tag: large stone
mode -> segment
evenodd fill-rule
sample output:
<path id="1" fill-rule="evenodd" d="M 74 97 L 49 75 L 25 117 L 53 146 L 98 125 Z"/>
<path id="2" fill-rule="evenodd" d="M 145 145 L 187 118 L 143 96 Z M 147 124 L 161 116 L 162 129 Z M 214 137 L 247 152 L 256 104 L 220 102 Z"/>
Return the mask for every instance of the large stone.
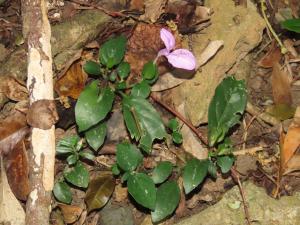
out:
<path id="1" fill-rule="evenodd" d="M 250 182 L 245 182 L 243 186 L 247 203 L 249 207 L 250 220 L 253 221 L 252 224 L 261 225 L 300 225 L 300 193 L 297 193 L 293 196 L 285 196 L 278 200 L 274 199 L 267 195 L 264 189 L 256 186 Z M 242 201 L 239 189 L 235 186 L 223 196 L 222 200 L 197 214 L 194 215 L 175 224 L 178 225 L 241 225 L 245 224 L 245 215 Z"/>
<path id="2" fill-rule="evenodd" d="M 238 63 L 254 48 L 260 43 L 263 31 L 265 25 L 264 21 L 258 13 L 256 8 L 249 0 L 247 8 L 240 6 L 235 6 L 233 0 L 208 0 L 206 6 L 212 8 L 214 12 L 211 18 L 211 25 L 203 33 L 192 35 L 190 44 L 193 46 L 193 51 L 197 58 L 200 58 L 200 55 L 211 40 L 224 40 L 224 47 L 208 62 L 197 72 L 193 78 L 183 83 L 177 90 L 178 94 L 174 94 L 175 98 L 181 97 L 181 102 L 185 101 L 185 110 L 192 123 L 196 126 L 207 121 L 207 116 L 208 106 L 216 87 L 226 75 L 226 74 L 234 65 Z M 173 100 L 177 103 L 180 104 L 179 100 Z"/>

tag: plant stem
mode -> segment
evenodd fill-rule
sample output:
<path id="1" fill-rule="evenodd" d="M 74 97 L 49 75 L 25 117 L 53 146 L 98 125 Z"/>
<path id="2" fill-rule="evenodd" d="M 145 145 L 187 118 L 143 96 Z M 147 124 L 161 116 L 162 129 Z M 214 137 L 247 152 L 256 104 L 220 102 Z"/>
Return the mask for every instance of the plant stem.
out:
<path id="1" fill-rule="evenodd" d="M 261 0 L 260 2 L 262 14 L 267 26 L 267 27 L 274 37 L 275 39 L 278 43 L 281 49 L 281 53 L 284 54 L 286 54 L 288 51 L 281 41 L 276 33 L 272 27 L 266 15 L 266 12 L 265 11 L 267 10 L 266 6 L 266 2 L 265 0 Z"/>
<path id="2" fill-rule="evenodd" d="M 206 138 L 188 121 L 178 112 L 174 109 L 164 103 L 160 100 L 152 93 L 151 93 L 150 97 L 156 102 L 162 106 L 174 115 L 179 119 L 192 130 L 195 134 L 201 141 L 204 145 L 208 146 L 208 142 Z"/>

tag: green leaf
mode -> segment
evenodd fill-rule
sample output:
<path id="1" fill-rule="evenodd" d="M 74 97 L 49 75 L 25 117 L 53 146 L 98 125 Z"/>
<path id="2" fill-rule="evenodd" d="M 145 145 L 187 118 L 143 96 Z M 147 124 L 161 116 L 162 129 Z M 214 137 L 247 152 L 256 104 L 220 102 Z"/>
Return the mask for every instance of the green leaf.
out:
<path id="1" fill-rule="evenodd" d="M 152 178 L 155 184 L 158 184 L 164 182 L 170 175 L 172 171 L 173 167 L 172 163 L 168 161 L 162 161 L 164 162 L 160 162 L 153 171 L 152 176 Z"/>
<path id="2" fill-rule="evenodd" d="M 68 204 L 70 204 L 72 200 L 72 194 L 70 188 L 66 183 L 61 181 L 56 183 L 55 184 L 53 188 L 53 193 L 56 199 L 61 202 Z"/>
<path id="3" fill-rule="evenodd" d="M 119 76 L 121 79 L 122 80 L 128 77 L 128 76 L 130 72 L 130 64 L 127 62 L 123 62 L 119 64 L 117 68 L 117 72 Z"/>
<path id="4" fill-rule="evenodd" d="M 173 213 L 177 206 L 178 206 L 180 198 L 180 190 L 176 182 L 174 181 L 167 181 L 160 186 L 157 191 L 155 209 L 151 214 L 152 220 L 154 223 L 160 221 Z"/>
<path id="5" fill-rule="evenodd" d="M 93 61 L 88 61 L 84 64 L 83 69 L 87 74 L 96 75 L 100 75 L 101 73 L 101 66 L 97 63 Z"/>
<path id="6" fill-rule="evenodd" d="M 183 175 L 183 184 L 185 191 L 186 194 L 190 193 L 193 190 L 203 181 L 207 174 L 208 170 L 208 160 L 201 160 L 201 161 L 197 159 L 192 159 L 188 161 L 187 162 L 184 168 Z"/>
<path id="7" fill-rule="evenodd" d="M 116 176 L 120 174 L 120 171 L 116 162 L 115 164 L 113 164 L 111 168 L 113 175 L 117 175 Z"/>
<path id="8" fill-rule="evenodd" d="M 116 65 L 118 65 L 122 60 L 125 54 L 126 46 L 127 39 L 123 36 L 118 36 L 120 37 L 113 38 L 107 41 L 101 46 L 99 54 L 100 62 L 104 65 L 108 67 L 109 69 Z"/>
<path id="9" fill-rule="evenodd" d="M 172 134 L 172 139 L 175 144 L 182 144 L 183 138 L 181 133 L 177 131 L 174 131 Z"/>
<path id="10" fill-rule="evenodd" d="M 90 150 L 84 150 L 86 151 L 82 151 L 79 153 L 79 157 L 80 156 L 83 158 L 93 161 L 95 158 L 95 157 L 94 153 Z"/>
<path id="11" fill-rule="evenodd" d="M 92 210 L 101 208 L 107 203 L 111 196 L 114 190 L 115 184 L 115 180 L 111 174 L 109 173 L 103 173 L 95 179 L 90 181 L 87 191 L 86 195 L 85 200 L 87 204 L 88 212 L 91 212 Z"/>
<path id="12" fill-rule="evenodd" d="M 88 186 L 89 182 L 89 175 L 88 171 L 82 163 L 78 162 L 77 162 L 75 166 L 64 171 L 64 176 L 67 181 L 74 185 L 78 187 L 86 188 Z"/>
<path id="13" fill-rule="evenodd" d="M 299 18 L 297 19 L 290 19 L 286 20 L 281 23 L 282 27 L 290 31 L 297 32 L 295 33 L 300 33 L 300 20 Z"/>
<path id="14" fill-rule="evenodd" d="M 142 162 L 143 157 L 139 150 L 135 147 L 137 146 L 127 143 L 122 143 L 117 145 L 116 157 L 118 166 L 125 171 L 132 171 L 136 169 L 138 165 Z"/>
<path id="15" fill-rule="evenodd" d="M 173 118 L 169 120 L 168 124 L 168 128 L 172 130 L 173 132 L 178 130 L 179 128 L 179 124 L 177 120 L 175 119 L 177 118 Z"/>
<path id="16" fill-rule="evenodd" d="M 232 156 L 219 156 L 221 157 L 217 157 L 217 163 L 218 165 L 221 169 L 222 173 L 225 173 L 229 172 L 234 162 L 234 157 Z"/>
<path id="17" fill-rule="evenodd" d="M 231 76 L 224 79 L 218 86 L 215 91 L 215 95 L 210 103 L 208 111 L 208 127 L 209 145 L 213 146 L 217 143 L 222 141 L 227 133 L 229 129 L 239 122 L 241 116 L 244 112 L 246 106 L 247 100 L 247 95 L 246 91 L 245 82 L 236 80 L 234 77 Z"/>
<path id="18" fill-rule="evenodd" d="M 56 154 L 59 155 L 74 153 L 76 151 L 75 148 L 80 139 L 77 135 L 75 135 L 73 136 L 65 137 L 59 141 L 56 147 Z"/>
<path id="19" fill-rule="evenodd" d="M 217 178 L 217 168 L 215 164 L 210 160 L 208 162 L 208 172 L 211 177 L 215 179 Z"/>
<path id="20" fill-rule="evenodd" d="M 124 81 L 117 83 L 116 88 L 118 90 L 123 90 L 127 88 L 126 82 Z"/>
<path id="21" fill-rule="evenodd" d="M 98 85 L 99 81 L 94 81 L 86 87 L 80 95 L 76 104 L 75 109 L 75 114 L 76 122 L 79 128 L 79 132 L 85 131 L 98 123 L 106 117 L 106 116 L 111 110 L 114 99 L 114 95 L 113 91 L 109 88 L 105 88 L 101 89 Z"/>
<path id="22" fill-rule="evenodd" d="M 131 138 L 136 139 L 140 143 L 139 145 L 145 152 L 149 153 L 151 150 L 153 141 L 156 139 L 163 139 L 166 135 L 166 133 L 163 122 L 159 114 L 149 102 L 143 98 L 139 97 L 129 96 L 123 96 L 122 105 L 123 112 L 125 123 L 129 131 Z"/>
<path id="23" fill-rule="evenodd" d="M 156 64 L 152 61 L 151 61 L 147 63 L 146 63 L 143 68 L 142 71 L 142 75 L 143 79 L 146 79 L 148 83 L 152 84 L 157 79 L 158 75 L 158 69 Z"/>
<path id="24" fill-rule="evenodd" d="M 128 178 L 127 184 L 128 188 L 128 191 L 133 198 L 134 198 L 136 202 L 144 207 L 154 210 L 155 206 L 156 198 L 156 189 L 152 179 L 147 175 L 143 173 L 135 173 L 137 174 L 130 175 Z"/>
<path id="25" fill-rule="evenodd" d="M 67 159 L 66 159 L 69 165 L 73 165 L 77 162 L 79 158 L 77 154 L 72 154 L 68 156 Z"/>
<path id="26" fill-rule="evenodd" d="M 131 96 L 137 97 L 146 98 L 148 97 L 151 91 L 151 88 L 148 83 L 144 80 L 143 80 L 139 83 L 135 84 L 131 91 Z"/>
<path id="27" fill-rule="evenodd" d="M 85 136 L 88 143 L 96 152 L 104 142 L 106 136 L 107 130 L 107 128 L 106 123 L 102 122 L 100 122 L 100 123 L 90 129 L 85 132 Z"/>
<path id="28" fill-rule="evenodd" d="M 218 156 L 231 154 L 233 150 L 233 148 L 230 138 L 226 137 L 223 142 L 218 145 L 217 150 L 218 150 L 217 153 Z"/>
<path id="29" fill-rule="evenodd" d="M 111 82 L 115 82 L 117 77 L 117 72 L 116 71 L 112 71 L 110 75 L 109 74 L 109 79 Z"/>

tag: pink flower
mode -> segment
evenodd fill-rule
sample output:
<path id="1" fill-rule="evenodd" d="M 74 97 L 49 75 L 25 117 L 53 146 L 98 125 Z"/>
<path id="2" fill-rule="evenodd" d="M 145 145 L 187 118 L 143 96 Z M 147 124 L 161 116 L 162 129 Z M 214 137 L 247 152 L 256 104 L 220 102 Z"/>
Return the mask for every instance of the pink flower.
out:
<path id="1" fill-rule="evenodd" d="M 165 56 L 170 64 L 175 67 L 178 68 L 189 70 L 194 70 L 196 66 L 196 60 L 194 56 L 189 50 L 185 49 L 179 49 L 173 50 L 175 47 L 175 39 L 172 33 L 167 30 L 163 28 L 162 28 L 160 32 L 160 36 L 165 45 L 166 48 L 163 49 L 158 52 L 158 57 L 161 56 Z"/>

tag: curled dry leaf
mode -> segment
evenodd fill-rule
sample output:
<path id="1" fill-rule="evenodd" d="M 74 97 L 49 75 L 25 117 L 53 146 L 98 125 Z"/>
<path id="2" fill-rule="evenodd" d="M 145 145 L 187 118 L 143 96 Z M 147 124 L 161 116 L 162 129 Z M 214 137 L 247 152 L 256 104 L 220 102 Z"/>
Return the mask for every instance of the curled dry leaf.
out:
<path id="1" fill-rule="evenodd" d="M 199 67 L 203 65 L 217 53 L 220 48 L 224 45 L 224 41 L 220 40 L 214 40 L 216 41 L 211 41 L 201 54 L 200 56 L 201 57 L 197 59 L 198 63 L 197 67 L 198 66 Z"/>
<path id="2" fill-rule="evenodd" d="M 32 103 L 28 111 L 26 116 L 28 124 L 33 127 L 38 128 L 45 130 L 50 129 L 58 120 L 58 115 L 56 109 L 55 103 L 53 100 L 49 100 L 43 99 L 45 100 L 39 100 Z"/>
<path id="3" fill-rule="evenodd" d="M 1 167 L 0 188 L 0 224 L 26 225 L 25 224 L 25 213 L 22 207 L 12 192 L 8 183 L 7 177 L 4 169 L 2 157 L 0 155 L 1 163 L 0 161 Z"/>
<path id="4" fill-rule="evenodd" d="M 278 63 L 281 57 L 281 53 L 280 48 L 279 49 L 275 43 L 273 43 L 269 50 L 258 62 L 258 66 L 265 68 L 272 68 L 276 62 L 277 63 Z"/>
<path id="5" fill-rule="evenodd" d="M 61 210 L 64 220 L 67 224 L 69 224 L 73 223 L 78 220 L 83 210 L 81 207 L 75 205 L 71 205 L 61 204 L 59 202 L 58 206 Z"/>
<path id="6" fill-rule="evenodd" d="M 292 98 L 290 82 L 288 74 L 280 68 L 280 64 L 279 63 L 275 63 L 273 66 L 273 68 L 271 80 L 272 85 L 273 99 L 275 104 L 279 104 L 292 105 Z"/>
<path id="7" fill-rule="evenodd" d="M 24 139 L 25 135 L 29 133 L 29 129 L 27 126 L 26 119 L 25 115 L 19 112 L 15 112 L 15 113 L 8 117 L 0 123 L 0 155 L 9 153 L 20 141 Z"/>
<path id="8" fill-rule="evenodd" d="M 88 213 L 95 209 L 98 209 L 104 206 L 108 201 L 114 190 L 115 186 L 115 180 L 112 174 L 108 172 L 102 172 L 101 176 L 100 174 L 96 179 L 90 181 L 86 195 L 85 200 L 87 204 L 88 209 Z"/>
<path id="9" fill-rule="evenodd" d="M 55 82 L 55 91 L 60 95 L 58 96 L 62 96 L 73 97 L 71 98 L 77 99 L 84 88 L 86 80 L 87 80 L 87 74 L 83 72 L 81 67 L 80 62 L 75 62 L 77 63 L 72 64 L 65 74 Z"/>
<path id="10" fill-rule="evenodd" d="M 176 77 L 175 75 L 170 72 L 168 72 L 160 76 L 159 77 L 155 84 L 151 87 L 151 91 L 161 91 L 170 89 L 179 85 L 185 81 L 186 79 Z"/>
<path id="11" fill-rule="evenodd" d="M 14 101 L 22 101 L 28 99 L 28 92 L 25 84 L 21 81 L 14 77 L 8 76 L 1 80 L 0 85 L 0 93 L 2 93 L 8 98 Z"/>
<path id="12" fill-rule="evenodd" d="M 15 196 L 20 200 L 26 201 L 28 195 L 30 191 L 29 174 L 28 160 L 26 148 L 24 141 L 20 141 L 14 148 L 12 151 L 10 151 L 5 159 L 6 161 L 6 168 L 8 181 Z"/>

